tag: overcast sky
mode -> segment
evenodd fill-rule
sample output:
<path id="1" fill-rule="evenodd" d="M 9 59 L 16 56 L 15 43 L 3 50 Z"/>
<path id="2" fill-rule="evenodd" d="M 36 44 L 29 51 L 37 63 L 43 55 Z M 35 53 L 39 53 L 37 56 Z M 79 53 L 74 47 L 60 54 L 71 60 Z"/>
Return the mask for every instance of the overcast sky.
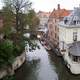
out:
<path id="1" fill-rule="evenodd" d="M 61 6 L 61 8 L 71 9 L 70 10 L 74 9 L 74 7 L 78 7 L 80 3 L 80 0 L 31 0 L 33 3 L 33 8 L 37 11 L 41 10 L 44 11 L 52 11 L 54 9 L 52 8 L 57 8 L 57 4 L 60 4 Z"/>
<path id="2" fill-rule="evenodd" d="M 29 0 L 33 3 L 32 7 L 37 11 L 41 10 L 42 11 L 47 11 L 45 12 L 51 11 L 55 8 L 57 8 L 57 4 L 60 4 L 61 6 L 61 8 L 65 8 L 71 10 L 75 7 L 78 7 L 80 3 L 80 0 Z M 1 0 L 0 1 L 0 9 L 2 6 Z"/>

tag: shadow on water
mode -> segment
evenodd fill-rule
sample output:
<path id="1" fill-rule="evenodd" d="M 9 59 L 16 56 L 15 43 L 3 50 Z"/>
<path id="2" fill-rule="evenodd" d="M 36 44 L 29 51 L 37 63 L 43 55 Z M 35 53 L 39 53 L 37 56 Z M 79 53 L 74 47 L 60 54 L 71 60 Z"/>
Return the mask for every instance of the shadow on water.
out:
<path id="1" fill-rule="evenodd" d="M 63 58 L 59 56 L 58 56 L 53 52 L 49 51 L 49 57 L 52 65 L 55 65 L 57 74 L 58 74 L 59 80 L 80 80 L 80 74 L 78 75 L 76 75 L 72 74 L 65 64 Z"/>
<path id="2" fill-rule="evenodd" d="M 36 68 L 37 70 L 40 60 L 31 60 L 33 61 L 25 62 L 21 68 L 16 71 L 16 80 L 37 80 L 37 79 L 36 75 L 37 76 Z M 35 72 L 36 72 L 36 73 L 35 74 Z M 32 76 L 33 76 L 33 77 L 32 78 Z"/>

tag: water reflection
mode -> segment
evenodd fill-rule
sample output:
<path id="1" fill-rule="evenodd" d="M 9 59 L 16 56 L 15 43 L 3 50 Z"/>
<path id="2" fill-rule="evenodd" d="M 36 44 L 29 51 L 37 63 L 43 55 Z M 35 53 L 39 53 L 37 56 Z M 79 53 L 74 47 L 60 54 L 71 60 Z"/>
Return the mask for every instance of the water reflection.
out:
<path id="1" fill-rule="evenodd" d="M 20 69 L 16 72 L 16 76 L 17 80 L 58 80 L 57 73 L 56 74 L 55 66 L 50 63 L 49 57 L 47 51 L 41 46 L 42 45 L 38 43 L 38 44 L 40 47 L 40 49 L 36 49 L 35 51 L 31 52 L 28 53 L 26 58 L 27 60 L 27 62 L 23 65 L 21 69 Z"/>
<path id="2" fill-rule="evenodd" d="M 71 73 L 64 63 L 64 61 L 62 57 L 59 57 L 54 54 L 56 53 L 49 51 L 47 54 L 47 51 L 39 44 L 41 48 L 39 49 L 41 50 L 37 49 L 37 50 L 33 52 L 29 52 L 27 55 L 26 59 L 27 59 L 23 66 L 18 70 L 16 72 L 16 80 L 80 80 L 80 75 L 75 75 L 71 74 Z"/>
<path id="3" fill-rule="evenodd" d="M 40 61 L 38 60 L 34 61 L 36 60 L 31 60 L 33 61 L 25 62 L 24 64 L 18 71 L 17 69 L 16 76 L 16 80 L 37 80 L 37 76 L 36 78 L 37 74 L 37 71 L 36 70 L 38 69 L 38 65 Z"/>

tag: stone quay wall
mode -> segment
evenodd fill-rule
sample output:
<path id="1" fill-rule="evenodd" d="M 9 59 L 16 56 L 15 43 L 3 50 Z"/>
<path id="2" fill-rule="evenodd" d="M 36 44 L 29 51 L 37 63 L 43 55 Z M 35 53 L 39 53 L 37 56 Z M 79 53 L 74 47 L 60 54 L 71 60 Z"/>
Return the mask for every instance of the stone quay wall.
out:
<path id="1" fill-rule="evenodd" d="M 23 53 L 19 56 L 15 58 L 13 63 L 11 64 L 13 65 L 7 68 L 3 69 L 0 70 L 0 79 L 8 75 L 13 75 L 15 73 L 15 69 L 16 70 L 20 67 L 21 67 L 24 62 L 25 62 L 26 58 L 26 52 Z"/>

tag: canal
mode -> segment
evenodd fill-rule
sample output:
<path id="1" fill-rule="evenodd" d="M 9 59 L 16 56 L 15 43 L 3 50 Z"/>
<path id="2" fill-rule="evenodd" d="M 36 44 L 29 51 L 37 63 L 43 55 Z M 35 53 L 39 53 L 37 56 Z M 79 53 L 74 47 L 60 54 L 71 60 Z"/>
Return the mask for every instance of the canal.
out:
<path id="1" fill-rule="evenodd" d="M 43 46 L 39 43 L 38 44 L 40 47 L 40 49 L 36 49 L 36 50 L 32 52 L 28 52 L 26 55 L 26 61 L 21 68 L 16 71 L 16 80 L 80 80 L 80 75 L 75 75 L 71 74 L 69 70 L 65 65 L 63 60 L 62 57 L 56 56 L 56 54 L 54 52 L 50 51 L 46 51 Z"/>

